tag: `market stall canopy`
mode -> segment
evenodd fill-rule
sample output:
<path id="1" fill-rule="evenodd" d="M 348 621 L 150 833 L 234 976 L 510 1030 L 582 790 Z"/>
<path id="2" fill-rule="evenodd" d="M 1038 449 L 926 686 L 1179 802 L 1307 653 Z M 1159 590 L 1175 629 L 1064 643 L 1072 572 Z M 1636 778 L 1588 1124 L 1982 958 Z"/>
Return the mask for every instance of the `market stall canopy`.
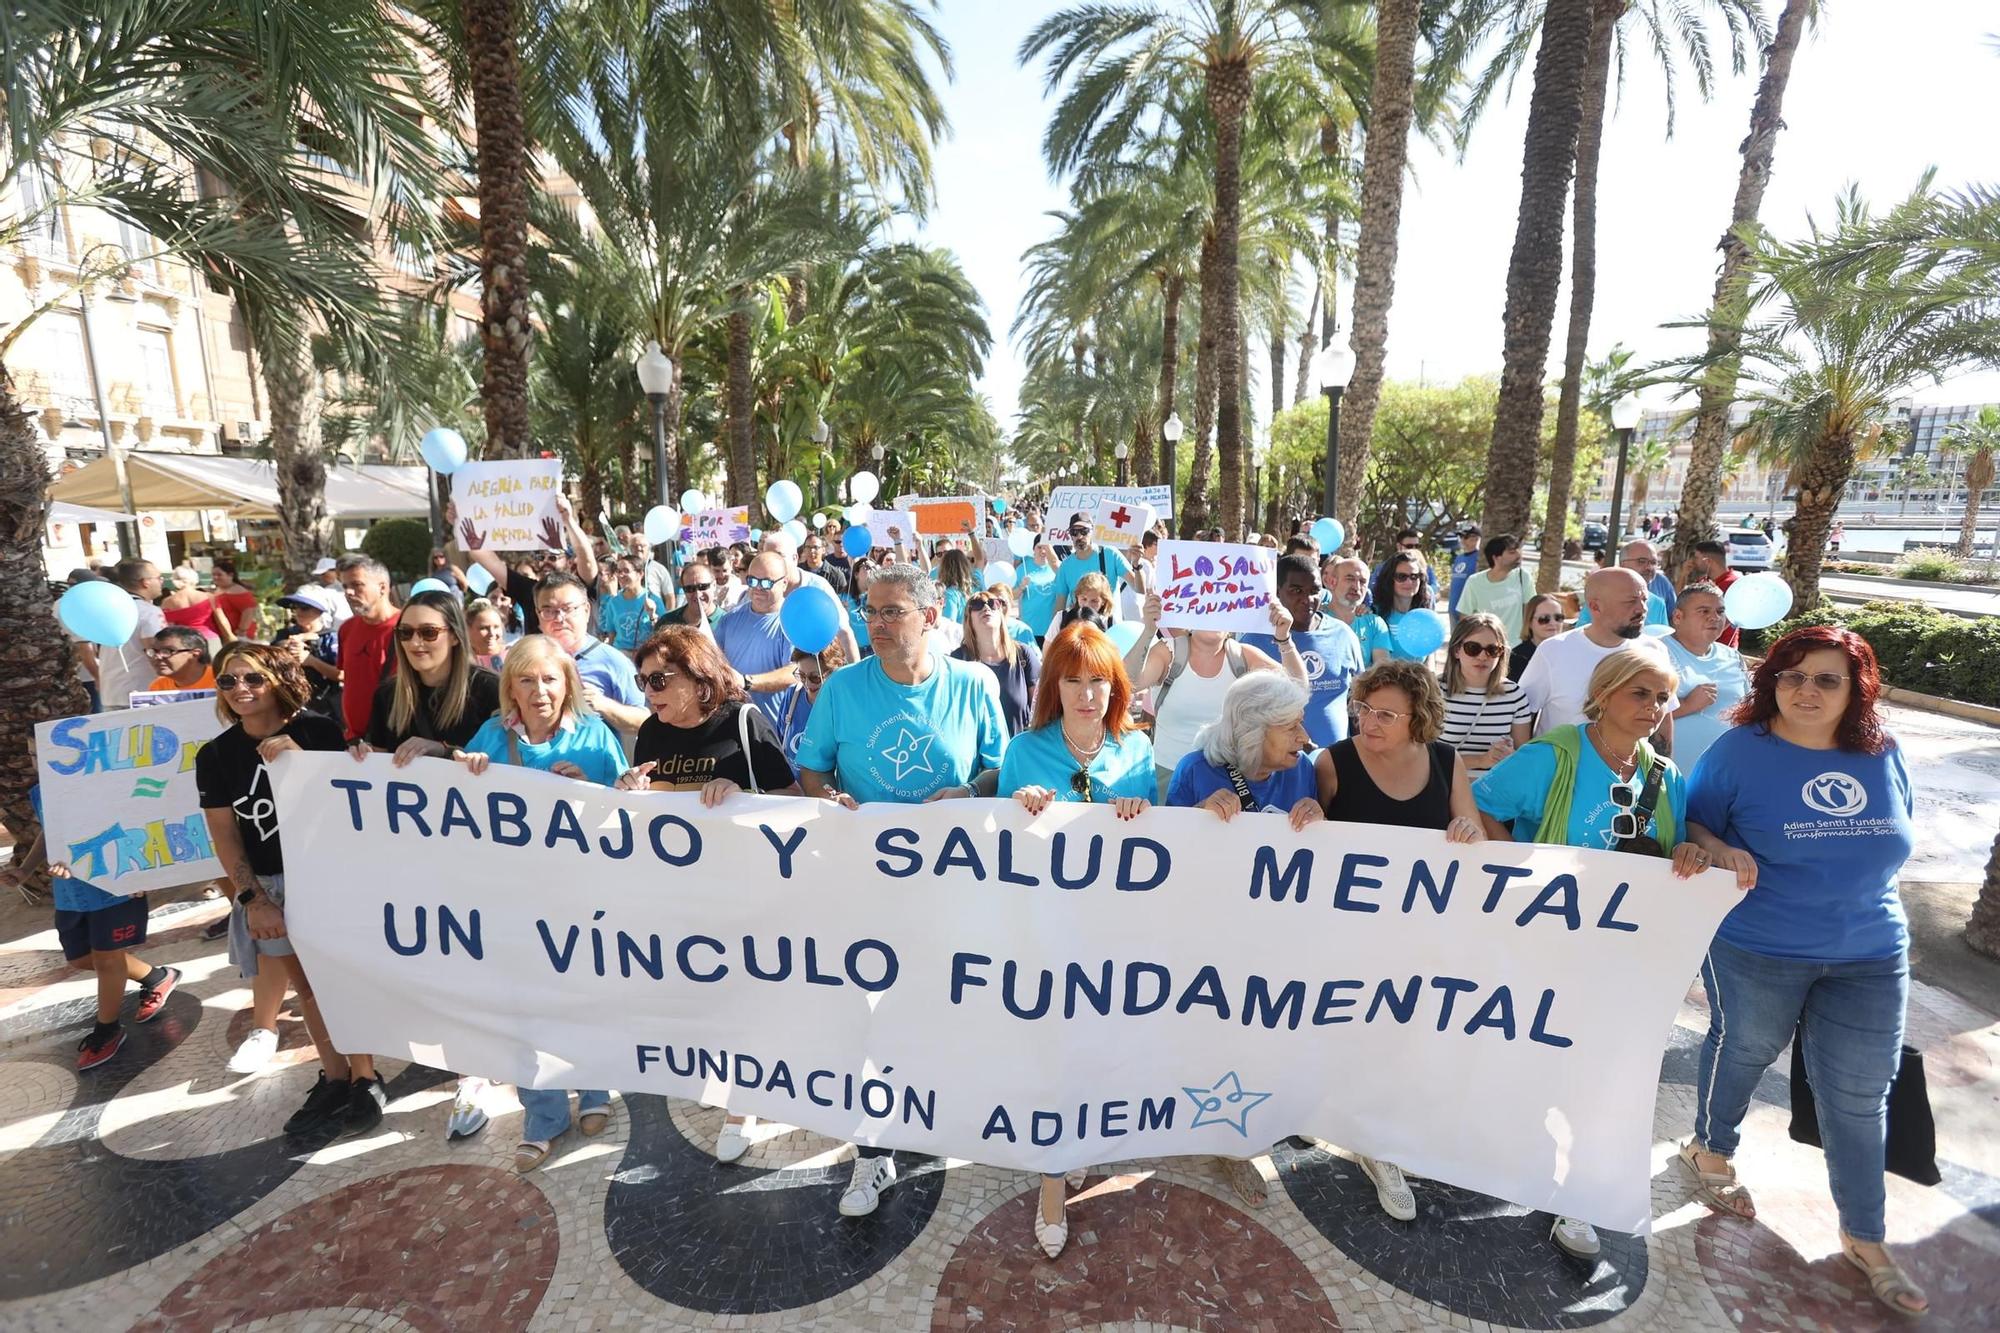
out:
<path id="1" fill-rule="evenodd" d="M 114 524 L 133 521 L 137 515 L 60 501 L 52 503 L 49 521 L 67 523 L 93 523 Z"/>
<path id="2" fill-rule="evenodd" d="M 126 456 L 134 507 L 144 510 L 226 509 L 235 518 L 268 519 L 276 516 L 277 490 L 274 467 L 270 461 L 203 455 L 134 453 Z M 425 469 L 417 466 L 369 465 L 362 467 L 331 467 L 327 471 L 326 502 L 329 516 L 336 519 L 372 519 L 428 515 Z M 49 490 L 53 500 L 88 506 L 117 506 L 120 502 L 113 461 L 103 457 L 58 480 Z"/>

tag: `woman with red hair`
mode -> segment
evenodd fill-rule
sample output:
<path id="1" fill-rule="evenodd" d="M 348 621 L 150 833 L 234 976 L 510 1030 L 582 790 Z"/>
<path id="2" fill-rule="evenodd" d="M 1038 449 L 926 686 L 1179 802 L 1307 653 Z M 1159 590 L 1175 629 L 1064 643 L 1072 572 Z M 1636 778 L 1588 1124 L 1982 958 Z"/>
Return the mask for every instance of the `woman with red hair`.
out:
<path id="1" fill-rule="evenodd" d="M 1700 1053 L 1695 1134 L 1679 1154 L 1697 1180 L 1699 1196 L 1711 1207 L 1749 1221 L 1756 1208 L 1730 1165 L 1754 1086 L 1798 1031 L 1820 1123 L 1843 1253 L 1866 1277 L 1878 1302 L 1906 1318 L 1925 1313 L 1928 1299 L 1884 1250 L 1886 1103 L 1899 1067 L 1908 985 L 1908 930 L 1897 881 L 1913 846 L 1911 785 L 1904 757 L 1878 716 L 1879 671 L 1867 641 L 1844 628 L 1811 626 L 1780 638 L 1755 674 L 1751 693 L 1732 713 L 1734 723 L 1700 757 L 1688 785 L 1688 836 L 1753 890 L 1724 918 L 1702 967 L 1711 1023 Z"/>
<path id="2" fill-rule="evenodd" d="M 1151 739 L 1131 726 L 1129 710 L 1132 692 L 1119 650 L 1104 632 L 1088 622 L 1076 621 L 1064 627 L 1047 642 L 1029 730 L 1016 734 L 1006 747 L 996 794 L 1016 799 L 1031 815 L 1038 815 L 1055 802 L 1110 803 L 1119 819 L 1130 820 L 1146 810 L 1156 789 Z M 1034 1230 L 1037 1242 L 1050 1259 L 1059 1256 L 1067 1241 L 1065 1183 L 1081 1186 L 1085 1173 L 1081 1168 L 1067 1175 L 1044 1175 Z"/>

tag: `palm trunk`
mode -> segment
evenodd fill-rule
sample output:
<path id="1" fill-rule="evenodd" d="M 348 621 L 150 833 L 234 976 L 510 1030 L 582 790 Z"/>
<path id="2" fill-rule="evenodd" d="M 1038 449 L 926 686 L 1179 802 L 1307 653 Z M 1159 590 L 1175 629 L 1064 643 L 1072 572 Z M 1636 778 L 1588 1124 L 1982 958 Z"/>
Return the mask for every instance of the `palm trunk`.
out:
<path id="1" fill-rule="evenodd" d="M 527 457 L 532 446 L 527 365 L 532 328 L 525 264 L 529 215 L 529 160 L 521 105 L 515 0 L 466 0 L 464 10 L 477 144 L 484 375 L 482 386 L 489 456 Z"/>
<path id="2" fill-rule="evenodd" d="M 754 432 L 754 387 L 752 383 L 752 327 L 750 312 L 739 305 L 727 316 L 727 496 L 729 505 L 756 505 L 758 501 Z"/>
<path id="3" fill-rule="evenodd" d="M 257 347 L 266 382 L 271 429 L 270 438 L 277 491 L 277 520 L 284 544 L 284 570 L 287 587 L 308 583 L 317 561 L 332 552 L 333 526 L 325 505 L 326 455 L 322 432 L 323 397 L 304 332 L 292 319 L 262 310 L 253 302 L 241 302 L 250 338 Z"/>
<path id="4" fill-rule="evenodd" d="M 1563 542 L 1575 472 L 1582 382 L 1594 302 L 1595 268 L 1595 197 L 1614 31 L 1625 0 L 1599 4 L 1591 32 L 1576 155 L 1576 168 L 1571 226 L 1573 251 L 1572 255 L 1569 324 L 1536 582 L 1538 591 L 1553 592 L 1560 582 Z"/>
<path id="5" fill-rule="evenodd" d="M 1215 232 L 1211 227 L 1204 234 L 1200 260 L 1200 323 L 1197 342 L 1192 456 L 1186 497 L 1181 506 L 1180 536 L 1190 539 L 1195 531 L 1209 526 L 1208 511 L 1209 473 L 1214 453 L 1210 431 L 1214 420 L 1217 366 L 1216 309 L 1215 289 L 1217 268 Z"/>
<path id="6" fill-rule="evenodd" d="M 689 486 L 690 467 L 682 446 L 681 430 L 685 396 L 683 349 L 677 347 L 671 355 L 674 369 L 663 416 L 666 459 L 669 473 L 663 503 L 677 506 L 679 497 Z"/>
<path id="7" fill-rule="evenodd" d="M 644 512 L 639 500 L 640 493 L 637 461 L 639 433 L 637 429 L 627 428 L 620 431 L 619 458 L 621 507 L 626 513 L 635 514 Z M 648 403 L 642 415 L 645 430 L 650 433 L 651 409 Z"/>
<path id="8" fill-rule="evenodd" d="M 0 365 L 0 624 L 7 628 L 0 635 L 0 822 L 21 849 L 39 832 L 28 793 L 38 780 L 28 745 L 36 722 L 87 713 L 88 699 L 76 678 L 70 645 L 57 620 L 41 551 L 49 515 L 48 491 L 51 481 L 47 455 L 32 421 L 16 399 L 10 374 Z"/>
<path id="9" fill-rule="evenodd" d="M 1393 298 L 1402 195 L 1414 105 L 1414 64 L 1421 0 L 1379 0 L 1376 55 L 1370 104 L 1373 117 L 1365 142 L 1351 331 L 1355 368 L 1342 402 L 1341 450 L 1337 472 L 1339 518 L 1350 532 L 1358 530 L 1356 520 L 1384 371 L 1389 312 Z M 1330 287 L 1322 319 L 1332 324 L 1335 304 Z"/>
<path id="10" fill-rule="evenodd" d="M 1783 126 L 1782 106 L 1792 64 L 1815 0 L 1787 0 L 1770 47 L 1751 115 L 1730 222 L 1718 245 L 1722 255 L 1708 322 L 1708 367 L 1699 386 L 1697 419 L 1691 442 L 1689 466 L 1679 505 L 1675 541 L 1667 557 L 1667 568 L 1679 568 L 1692 557 L 1693 543 L 1714 536 L 1724 451 L 1729 435 L 1729 415 L 1738 375 L 1737 350 L 1740 344 L 1752 255 L 1749 240 L 1771 175 L 1777 134 Z"/>
<path id="11" fill-rule="evenodd" d="M 1973 556 L 1976 543 L 1981 498 L 1985 489 L 1992 484 L 1995 471 L 1994 458 L 1991 449 L 1981 448 L 1974 453 L 1965 473 L 1968 489 L 1968 498 L 1962 519 L 1956 553 L 1960 559 L 1969 559 Z"/>
<path id="12" fill-rule="evenodd" d="M 2000 837 L 1996 837 L 1982 886 L 1967 923 L 1966 934 L 1967 943 L 1974 951 L 1991 958 L 2000 959 Z"/>
<path id="13" fill-rule="evenodd" d="M 1292 398 L 1293 405 L 1303 402 L 1310 389 L 1309 383 L 1311 359 L 1315 351 L 1316 326 L 1319 322 L 1320 298 L 1323 284 L 1316 280 L 1313 297 L 1299 339 L 1299 352 Z"/>
<path id="14" fill-rule="evenodd" d="M 1826 543 L 1838 504 L 1855 465 L 1856 449 L 1852 434 L 1830 434 L 1819 439 L 1798 475 L 1797 499 L 1786 561 L 1787 579 L 1794 592 L 1793 613 L 1814 609 L 1820 603 L 1819 582 Z"/>
<path id="15" fill-rule="evenodd" d="M 1285 410 L 1285 367 L 1287 344 L 1282 322 L 1274 324 L 1269 338 L 1270 384 L 1273 420 Z"/>
<path id="16" fill-rule="evenodd" d="M 1319 343 L 1324 344 L 1331 341 L 1338 326 L 1337 298 L 1339 257 L 1338 211 L 1330 207 L 1324 219 L 1325 255 L 1316 287 L 1324 292 Z M 1330 117 L 1322 119 L 1320 133 L 1322 158 L 1329 166 L 1338 170 L 1342 153 L 1340 126 Z M 1302 365 L 1295 400 L 1302 399 L 1306 391 L 1306 368 Z M 1303 338 L 1308 343 L 1313 334 L 1313 321 L 1309 316 Z"/>
<path id="17" fill-rule="evenodd" d="M 1230 61 L 1211 70 L 1207 80 L 1207 101 L 1216 122 L 1216 160 L 1217 311 L 1218 387 L 1217 448 L 1220 464 L 1220 522 L 1229 537 L 1241 535 L 1244 506 L 1244 383 L 1247 370 L 1240 303 L 1241 128 L 1251 92 L 1250 71 L 1245 63 Z"/>
<path id="18" fill-rule="evenodd" d="M 1185 276 L 1178 270 L 1162 279 L 1163 312 L 1161 361 L 1158 400 L 1158 424 L 1163 426 L 1175 412 L 1179 356 L 1180 312 L 1185 290 Z M 1160 464 L 1156 464 L 1152 436 L 1149 431 L 1137 455 L 1136 474 L 1141 484 L 1165 484 L 1171 487 L 1176 484 L 1176 477 L 1159 475 Z"/>
<path id="19" fill-rule="evenodd" d="M 579 466 L 580 518 L 586 525 L 599 522 L 604 511 L 603 466 L 596 447 L 597 424 L 587 420 L 577 425 L 577 454 L 579 461 L 590 460 L 588 464 Z"/>
<path id="20" fill-rule="evenodd" d="M 1483 526 L 1494 533 L 1524 533 L 1530 520 L 1544 411 L 1546 363 L 1561 270 L 1565 205 L 1576 162 L 1585 72 L 1596 8 L 1595 0 L 1549 0 L 1544 11 L 1524 150 L 1521 199 L 1507 279 L 1503 370 L 1485 479 Z"/>

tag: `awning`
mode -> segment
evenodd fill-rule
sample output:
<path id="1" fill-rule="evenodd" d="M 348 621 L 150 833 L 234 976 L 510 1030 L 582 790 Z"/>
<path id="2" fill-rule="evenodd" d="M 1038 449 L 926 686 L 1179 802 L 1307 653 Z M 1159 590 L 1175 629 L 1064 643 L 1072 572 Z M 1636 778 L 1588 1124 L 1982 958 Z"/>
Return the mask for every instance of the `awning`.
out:
<path id="1" fill-rule="evenodd" d="M 126 458 L 134 505 L 141 510 L 223 508 L 236 518 L 267 519 L 276 516 L 277 486 L 271 461 L 216 456 L 132 452 Z M 326 502 L 329 515 L 337 519 L 372 519 L 428 515 L 425 469 L 417 466 L 367 465 L 361 468 L 334 466 L 327 471 Z M 86 506 L 117 506 L 120 502 L 114 466 L 109 458 L 101 458 L 58 480 L 51 488 L 51 499 Z"/>
<path id="2" fill-rule="evenodd" d="M 57 501 L 52 504 L 49 518 L 50 522 L 116 524 L 135 520 L 135 515 L 83 505 Z"/>

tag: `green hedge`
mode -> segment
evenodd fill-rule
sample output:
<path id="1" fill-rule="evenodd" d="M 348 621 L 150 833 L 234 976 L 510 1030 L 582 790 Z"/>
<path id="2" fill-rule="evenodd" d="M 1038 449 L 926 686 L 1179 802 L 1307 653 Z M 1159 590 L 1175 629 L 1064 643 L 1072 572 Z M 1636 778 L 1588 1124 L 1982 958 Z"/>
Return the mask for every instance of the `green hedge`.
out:
<path id="1" fill-rule="evenodd" d="M 1759 635 L 1744 634 L 1744 649 L 1759 652 L 1785 634 L 1810 625 L 1844 625 L 1868 641 L 1876 655 L 1885 683 L 1923 693 L 1991 706 L 2000 706 L 2000 617 L 1964 618 L 1914 602 L 1880 601 L 1853 608 L 1821 607 L 1786 620 Z"/>
<path id="2" fill-rule="evenodd" d="M 423 577 L 428 569 L 433 548 L 428 522 L 422 519 L 410 517 L 386 519 L 373 524 L 364 535 L 360 550 L 387 566 L 395 583 L 407 583 Z"/>

